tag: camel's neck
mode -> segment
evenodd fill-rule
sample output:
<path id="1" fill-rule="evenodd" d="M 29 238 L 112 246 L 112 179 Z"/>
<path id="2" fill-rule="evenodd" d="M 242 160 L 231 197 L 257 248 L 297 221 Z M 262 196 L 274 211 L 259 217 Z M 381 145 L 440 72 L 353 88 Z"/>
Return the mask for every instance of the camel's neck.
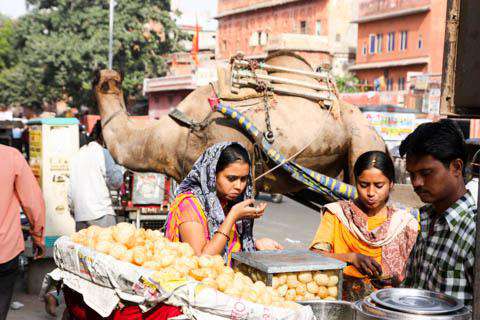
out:
<path id="1" fill-rule="evenodd" d="M 148 121 L 140 120 L 129 117 L 125 110 L 123 99 L 121 96 L 113 95 L 101 95 L 96 98 L 98 98 L 99 108 L 103 123 L 103 135 L 107 146 L 114 159 L 120 164 L 132 170 L 141 171 L 152 170 L 153 167 L 156 172 L 164 173 L 177 179 L 180 175 L 177 169 L 178 165 L 174 160 L 177 146 L 173 142 L 174 137 L 178 134 L 173 122 L 167 115 L 156 121 Z"/>
<path id="2" fill-rule="evenodd" d="M 126 114 L 126 109 L 123 97 L 120 92 L 120 94 L 105 94 L 97 95 L 99 107 L 100 114 L 103 121 L 111 117 L 115 114 L 121 113 L 118 111 L 125 111 Z"/>

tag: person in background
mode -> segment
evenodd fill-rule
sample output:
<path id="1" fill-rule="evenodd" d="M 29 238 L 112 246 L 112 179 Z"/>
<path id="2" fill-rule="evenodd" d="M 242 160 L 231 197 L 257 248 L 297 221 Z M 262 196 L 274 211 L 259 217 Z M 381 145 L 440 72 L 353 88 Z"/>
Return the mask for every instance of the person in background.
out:
<path id="1" fill-rule="evenodd" d="M 410 211 L 398 208 L 388 204 L 389 196 L 395 180 L 394 166 L 392 160 L 386 153 L 379 151 L 371 151 L 363 154 L 358 158 L 354 166 L 354 173 L 358 197 L 353 201 L 343 201 L 327 204 L 325 212 L 310 248 L 312 251 L 349 263 L 344 272 L 343 299 L 349 301 L 356 301 L 362 299 L 377 289 L 397 284 L 404 276 L 404 268 L 417 237 L 418 231 L 418 223 Z"/>
<path id="2" fill-rule="evenodd" d="M 464 177 L 467 155 L 464 138 L 459 128 L 452 120 L 445 119 L 438 122 L 422 124 L 401 143 L 400 150 L 401 157 L 406 155 L 406 168 L 409 173 L 414 190 L 426 205 L 420 209 L 421 232 L 415 245 L 407 265 L 406 278 L 402 286 L 441 292 L 459 299 L 467 304 L 471 304 L 473 296 L 473 278 L 476 225 L 475 219 L 477 208 L 475 201 L 465 186 Z"/>
<path id="3" fill-rule="evenodd" d="M 200 158 L 196 161 L 187 177 L 182 181 L 177 190 L 177 195 L 170 207 L 170 211 L 167 219 L 165 236 L 172 241 L 179 241 L 189 243 L 192 247 L 196 255 L 222 255 L 228 266 L 232 261 L 232 253 L 244 251 L 284 249 L 274 240 L 266 238 L 253 239 L 253 221 L 262 216 L 266 207 L 264 203 L 253 207 L 252 190 L 251 163 L 247 150 L 236 142 L 217 143 L 206 150 Z"/>
<path id="4" fill-rule="evenodd" d="M 116 220 L 109 189 L 119 189 L 123 182 L 123 178 L 124 168 L 116 164 L 108 151 L 104 146 L 101 124 L 99 119 L 93 128 L 89 143 L 83 146 L 79 151 L 72 159 L 70 165 L 70 181 L 68 193 L 69 204 L 70 210 L 75 219 L 77 231 L 88 227 L 92 225 L 97 225 L 103 227 L 108 227 L 116 224 Z"/>
<path id="5" fill-rule="evenodd" d="M 29 133 L 30 131 L 28 126 L 26 126 L 24 130 L 22 132 L 21 140 L 24 147 L 24 151 L 27 161 L 29 161 L 30 157 L 30 147 L 29 149 L 30 144 L 29 137 Z"/>
<path id="6" fill-rule="evenodd" d="M 44 227 L 45 223 L 45 206 L 41 190 L 28 164 L 21 153 L 17 149 L 0 144 L 0 184 L 1 188 L 0 197 L 0 308 L 0 320 L 6 319 L 9 308 L 18 271 L 20 253 L 25 249 L 20 220 L 20 206 L 30 222 L 30 234 L 33 241 L 34 251 L 34 260 L 43 257 L 45 253 Z"/>
<path id="7" fill-rule="evenodd" d="M 79 144 L 80 148 L 87 144 L 88 144 L 88 136 L 85 125 L 81 124 L 79 126 Z"/>
<path id="8" fill-rule="evenodd" d="M 11 123 L 13 123 L 12 134 L 12 147 L 16 148 L 18 150 L 23 154 L 23 144 L 22 135 L 25 128 L 24 124 L 19 120 L 16 120 Z"/>

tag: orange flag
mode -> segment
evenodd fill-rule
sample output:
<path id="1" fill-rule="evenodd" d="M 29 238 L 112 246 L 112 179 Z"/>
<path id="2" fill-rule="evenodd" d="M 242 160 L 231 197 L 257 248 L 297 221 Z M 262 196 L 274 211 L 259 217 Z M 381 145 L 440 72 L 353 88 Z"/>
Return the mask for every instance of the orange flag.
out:
<path id="1" fill-rule="evenodd" d="M 192 44 L 191 55 L 194 61 L 196 66 L 198 66 L 199 62 L 198 60 L 199 44 L 199 28 L 198 21 L 196 21 L 195 32 L 194 36 L 192 40 Z"/>

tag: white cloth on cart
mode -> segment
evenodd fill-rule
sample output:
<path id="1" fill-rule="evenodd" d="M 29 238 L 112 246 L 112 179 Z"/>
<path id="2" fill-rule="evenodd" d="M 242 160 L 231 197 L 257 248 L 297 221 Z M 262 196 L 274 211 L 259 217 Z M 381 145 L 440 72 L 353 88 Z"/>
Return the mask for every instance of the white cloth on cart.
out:
<path id="1" fill-rule="evenodd" d="M 81 294 L 85 303 L 103 317 L 108 317 L 119 303 L 120 299 L 115 290 L 111 288 L 101 286 L 86 280 L 69 272 L 57 268 L 48 275 L 55 281 L 62 281 L 64 285 Z"/>
<path id="2" fill-rule="evenodd" d="M 63 280 L 65 284 L 82 294 L 88 306 L 104 317 L 112 312 L 120 300 L 130 301 L 139 305 L 145 311 L 160 302 L 181 307 L 183 312 L 189 319 L 206 320 L 234 319 L 255 320 L 315 320 L 312 309 L 308 306 L 295 310 L 265 306 L 229 296 L 194 281 L 174 281 L 170 283 L 159 283 L 152 276 L 155 272 L 125 262 L 119 261 L 112 257 L 95 251 L 72 242 L 68 237 L 64 236 L 57 240 L 54 246 L 54 257 L 58 268 L 48 275 L 56 280 Z M 104 299 L 108 299 L 110 303 L 105 303 Z"/>

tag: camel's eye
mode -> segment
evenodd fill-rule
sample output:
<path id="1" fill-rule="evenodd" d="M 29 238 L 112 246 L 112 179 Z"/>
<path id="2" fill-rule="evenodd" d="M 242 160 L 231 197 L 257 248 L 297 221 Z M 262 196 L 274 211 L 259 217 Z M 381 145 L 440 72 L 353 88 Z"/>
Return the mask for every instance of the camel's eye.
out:
<path id="1" fill-rule="evenodd" d="M 109 89 L 109 87 L 108 82 L 104 82 L 103 84 L 102 82 L 101 88 L 103 92 L 107 92 Z"/>

